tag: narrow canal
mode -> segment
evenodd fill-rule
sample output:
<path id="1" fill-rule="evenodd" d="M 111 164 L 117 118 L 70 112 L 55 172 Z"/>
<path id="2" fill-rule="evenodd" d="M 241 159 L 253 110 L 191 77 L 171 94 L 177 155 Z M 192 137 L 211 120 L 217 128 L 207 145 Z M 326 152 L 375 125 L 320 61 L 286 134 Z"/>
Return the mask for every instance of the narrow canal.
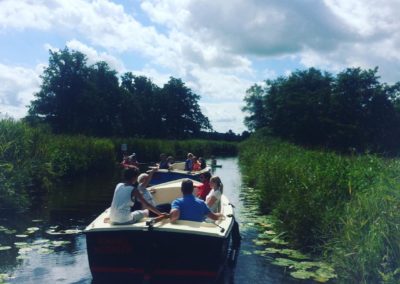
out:
<path id="1" fill-rule="evenodd" d="M 37 206 L 31 212 L 23 214 L 3 214 L 0 218 L 0 283 L 93 283 L 87 260 L 85 235 L 81 232 L 90 222 L 110 204 L 115 184 L 118 180 L 118 174 L 102 175 L 96 177 L 84 178 L 68 183 L 64 183 L 58 188 L 54 188 L 48 196 L 37 200 Z M 223 283 L 250 283 L 254 284 L 279 283 L 317 283 L 312 280 L 297 280 L 290 275 L 291 270 L 290 265 L 273 265 L 276 261 L 273 251 L 267 249 L 272 238 L 260 238 L 266 231 L 270 234 L 275 234 L 264 219 L 260 219 L 251 190 L 243 185 L 237 158 L 220 158 L 217 163 L 222 166 L 214 170 L 213 174 L 220 176 L 224 184 L 224 191 L 236 208 L 236 215 L 240 225 L 243 239 L 240 254 L 235 268 L 226 271 Z"/>

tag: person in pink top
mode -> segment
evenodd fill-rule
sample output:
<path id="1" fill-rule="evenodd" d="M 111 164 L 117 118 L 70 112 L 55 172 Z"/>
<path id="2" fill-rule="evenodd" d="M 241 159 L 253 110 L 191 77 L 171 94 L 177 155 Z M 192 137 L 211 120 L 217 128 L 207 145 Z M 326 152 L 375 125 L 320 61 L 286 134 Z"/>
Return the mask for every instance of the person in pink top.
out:
<path id="1" fill-rule="evenodd" d="M 208 171 L 200 175 L 200 180 L 202 184 L 203 185 L 198 186 L 196 196 L 201 199 L 204 200 L 206 200 L 206 196 L 208 195 L 211 190 L 210 181 L 211 175 Z"/>

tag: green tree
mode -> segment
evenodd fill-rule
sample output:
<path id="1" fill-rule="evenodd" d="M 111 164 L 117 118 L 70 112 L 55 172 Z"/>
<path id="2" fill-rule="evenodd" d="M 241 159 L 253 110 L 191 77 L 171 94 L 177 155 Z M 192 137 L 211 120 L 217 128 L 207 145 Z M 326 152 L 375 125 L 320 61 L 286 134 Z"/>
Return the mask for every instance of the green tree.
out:
<path id="1" fill-rule="evenodd" d="M 90 89 L 88 82 L 89 69 L 86 64 L 87 60 L 86 56 L 80 52 L 74 51 L 70 52 L 67 47 L 63 50 L 59 51 L 50 51 L 49 65 L 44 71 L 41 77 L 42 83 L 40 91 L 35 94 L 36 99 L 32 103 L 29 109 L 29 116 L 35 117 L 39 117 L 45 122 L 49 123 L 55 132 L 60 132 L 73 133 L 82 130 L 81 112 L 78 107 L 80 98 L 83 94 L 87 94 Z"/>
<path id="2" fill-rule="evenodd" d="M 143 76 L 134 76 L 131 72 L 127 72 L 122 77 L 122 81 L 121 85 L 123 89 L 127 91 L 127 105 L 132 111 L 127 110 L 127 113 L 133 114 L 131 118 L 127 117 L 127 121 L 131 120 L 134 118 L 136 121 L 135 125 L 136 133 L 148 137 L 157 137 L 162 133 L 161 122 L 161 112 L 162 108 L 160 88 L 153 83 L 150 79 Z"/>
<path id="3" fill-rule="evenodd" d="M 161 111 L 161 116 L 162 124 L 166 137 L 195 137 L 200 134 L 200 130 L 212 130 L 212 127 L 207 117 L 204 116 L 200 109 L 198 102 L 200 96 L 192 92 L 182 81 L 183 80 L 171 77 L 169 81 L 163 87 L 161 91 L 162 96 L 161 100 L 163 108 Z"/>
<path id="4" fill-rule="evenodd" d="M 262 86 L 255 84 L 249 88 L 246 92 L 246 96 L 245 96 L 244 100 L 246 104 L 241 110 L 250 114 L 244 118 L 244 123 L 249 130 L 252 131 L 256 130 L 267 125 L 266 111 L 265 100 L 266 90 Z"/>

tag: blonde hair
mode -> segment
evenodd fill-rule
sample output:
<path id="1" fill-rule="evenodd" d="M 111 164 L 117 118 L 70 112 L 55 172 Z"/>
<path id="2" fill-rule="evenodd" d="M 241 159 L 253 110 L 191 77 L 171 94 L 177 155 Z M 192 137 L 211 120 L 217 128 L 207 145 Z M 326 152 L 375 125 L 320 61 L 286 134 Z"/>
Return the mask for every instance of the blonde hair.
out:
<path id="1" fill-rule="evenodd" d="M 212 178 L 211 176 L 210 182 L 213 182 L 216 186 L 217 184 L 218 190 L 220 190 L 222 194 L 223 190 L 223 184 L 219 176 L 213 176 Z"/>

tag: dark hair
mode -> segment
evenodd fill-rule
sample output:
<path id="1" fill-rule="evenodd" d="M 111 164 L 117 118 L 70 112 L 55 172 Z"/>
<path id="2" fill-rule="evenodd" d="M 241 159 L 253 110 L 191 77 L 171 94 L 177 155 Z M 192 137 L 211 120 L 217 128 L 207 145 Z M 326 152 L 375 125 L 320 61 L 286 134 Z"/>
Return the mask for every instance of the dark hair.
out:
<path id="1" fill-rule="evenodd" d="M 131 181 L 133 178 L 138 176 L 140 172 L 138 168 L 136 167 L 130 167 L 126 169 L 124 169 L 123 176 L 126 182 L 127 181 Z"/>
<path id="2" fill-rule="evenodd" d="M 193 192 L 193 184 L 192 180 L 188 179 L 184 179 L 186 180 L 183 180 L 181 186 L 181 190 L 183 194 L 192 194 Z"/>
<path id="3" fill-rule="evenodd" d="M 208 180 L 211 178 L 211 173 L 207 171 L 203 173 L 202 176 Z"/>

